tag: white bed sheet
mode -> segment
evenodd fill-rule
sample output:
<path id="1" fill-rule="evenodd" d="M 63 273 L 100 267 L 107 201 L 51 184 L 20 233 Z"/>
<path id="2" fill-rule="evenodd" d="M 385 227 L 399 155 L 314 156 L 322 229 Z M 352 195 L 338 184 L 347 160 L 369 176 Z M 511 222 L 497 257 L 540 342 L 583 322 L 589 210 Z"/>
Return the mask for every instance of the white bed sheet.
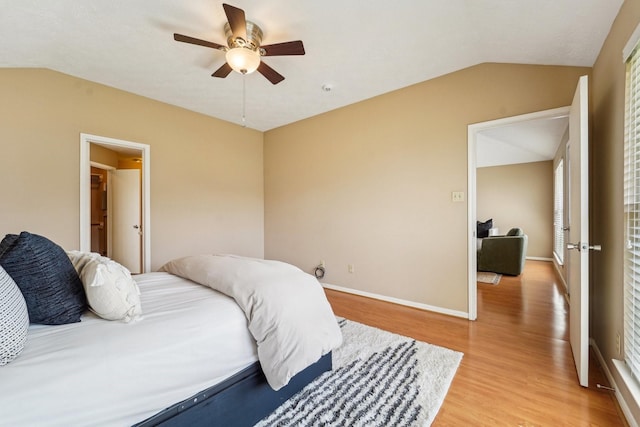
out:
<path id="1" fill-rule="evenodd" d="M 57 326 L 31 325 L 25 350 L 17 359 L 0 368 L 0 425 L 15 426 L 126 426 L 143 420 L 167 407 L 225 379 L 258 360 L 255 342 L 248 329 L 245 315 L 232 299 L 211 289 L 167 273 L 149 273 L 134 277 L 140 286 L 143 319 L 134 323 L 102 320 L 87 312 L 80 323 Z"/>

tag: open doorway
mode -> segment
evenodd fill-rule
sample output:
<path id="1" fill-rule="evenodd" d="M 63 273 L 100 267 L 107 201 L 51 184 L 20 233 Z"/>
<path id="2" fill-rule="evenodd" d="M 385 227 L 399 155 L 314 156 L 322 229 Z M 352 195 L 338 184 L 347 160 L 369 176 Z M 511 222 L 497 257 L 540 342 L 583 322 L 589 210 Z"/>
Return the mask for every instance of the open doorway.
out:
<path id="1" fill-rule="evenodd" d="M 91 171 L 91 251 L 99 253 L 112 259 L 126 267 L 131 273 L 138 274 L 142 272 L 142 260 L 143 256 L 142 245 L 142 212 L 141 179 L 142 166 L 140 158 L 140 152 L 136 150 L 115 151 L 93 143 L 90 145 Z M 102 160 L 98 163 L 95 159 Z"/>
<path id="2" fill-rule="evenodd" d="M 124 265 L 133 273 L 150 272 L 150 147 L 144 144 L 85 134 L 81 134 L 80 189 L 80 251 L 105 252 L 110 257 Z M 93 187 L 101 188 L 96 182 L 103 179 L 103 190 L 94 191 Z M 124 202 L 121 197 L 132 201 L 133 207 Z"/>
<path id="3" fill-rule="evenodd" d="M 91 232 L 91 252 L 98 253 L 103 256 L 110 256 L 110 246 L 108 243 L 110 231 L 109 223 L 111 216 L 109 212 L 108 193 L 108 170 L 91 165 L 91 170 Z"/>
<path id="4" fill-rule="evenodd" d="M 469 319 L 474 321 L 477 317 L 477 255 L 478 245 L 476 233 L 476 221 L 489 218 L 478 218 L 477 168 L 480 164 L 486 167 L 522 163 L 530 161 L 552 161 L 568 124 L 569 107 L 559 108 L 469 125 L 468 130 L 468 271 Z M 530 142 L 534 133 L 544 131 L 555 135 L 556 140 L 549 144 L 556 144 L 552 148 L 542 149 L 543 144 Z"/>

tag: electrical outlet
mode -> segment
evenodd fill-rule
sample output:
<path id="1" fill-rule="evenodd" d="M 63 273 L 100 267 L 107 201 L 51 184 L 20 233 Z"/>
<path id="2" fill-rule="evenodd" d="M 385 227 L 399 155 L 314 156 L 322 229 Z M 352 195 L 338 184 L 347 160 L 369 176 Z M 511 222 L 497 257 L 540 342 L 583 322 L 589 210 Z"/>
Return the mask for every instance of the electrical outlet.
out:
<path id="1" fill-rule="evenodd" d="M 451 193 L 451 197 L 453 202 L 463 202 L 464 200 L 464 192 L 459 191 L 455 191 Z"/>
<path id="2" fill-rule="evenodd" d="M 354 265 L 352 264 L 348 264 L 348 272 L 352 274 L 354 273 Z"/>

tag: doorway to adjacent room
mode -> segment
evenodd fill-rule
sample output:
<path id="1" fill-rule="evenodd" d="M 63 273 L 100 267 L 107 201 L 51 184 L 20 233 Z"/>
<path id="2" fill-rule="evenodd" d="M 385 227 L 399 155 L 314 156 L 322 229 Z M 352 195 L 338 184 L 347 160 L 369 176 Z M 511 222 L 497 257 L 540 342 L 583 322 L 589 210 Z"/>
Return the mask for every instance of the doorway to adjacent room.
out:
<path id="1" fill-rule="evenodd" d="M 80 250 L 104 253 L 126 267 L 133 273 L 141 273 L 150 271 L 150 169 L 149 145 L 86 134 L 81 134 L 80 193 Z"/>

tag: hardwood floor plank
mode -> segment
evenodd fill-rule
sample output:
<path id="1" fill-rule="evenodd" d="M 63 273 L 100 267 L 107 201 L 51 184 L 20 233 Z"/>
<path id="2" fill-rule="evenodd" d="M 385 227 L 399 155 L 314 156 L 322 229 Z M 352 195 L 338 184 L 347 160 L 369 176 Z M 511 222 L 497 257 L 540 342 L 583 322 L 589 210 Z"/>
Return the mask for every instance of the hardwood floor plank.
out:
<path id="1" fill-rule="evenodd" d="M 478 284 L 478 318 L 475 322 L 331 290 L 325 290 L 336 315 L 420 340 L 464 352 L 464 357 L 443 405 L 433 424 L 439 426 L 627 426 L 612 393 L 597 388 L 596 383 L 608 385 L 594 355 L 590 356 L 590 388 L 584 388 L 579 385 L 568 338 L 568 306 L 551 262 L 527 261 L 523 274 L 517 277 L 503 276 L 498 285 Z"/>

